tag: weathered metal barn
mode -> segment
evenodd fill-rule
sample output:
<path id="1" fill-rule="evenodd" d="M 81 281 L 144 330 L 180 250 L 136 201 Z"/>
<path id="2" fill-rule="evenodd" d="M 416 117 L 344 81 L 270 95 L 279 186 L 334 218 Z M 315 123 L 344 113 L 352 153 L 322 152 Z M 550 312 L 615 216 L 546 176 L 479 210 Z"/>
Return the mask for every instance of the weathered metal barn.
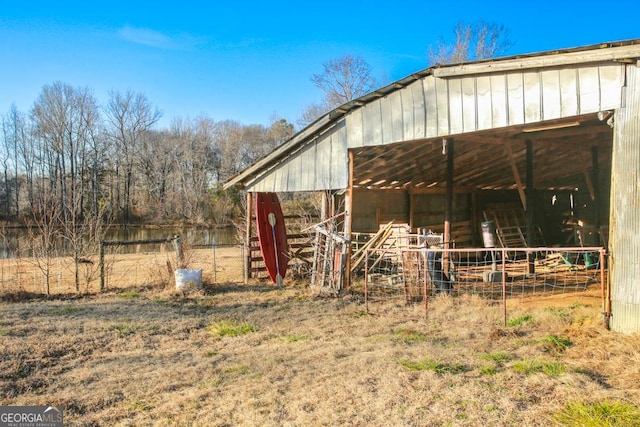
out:
<path id="1" fill-rule="evenodd" d="M 556 228 L 555 211 L 581 211 L 581 219 L 602 236 L 601 242 L 608 247 L 612 330 L 630 333 L 640 332 L 640 39 L 424 69 L 335 109 L 226 183 L 226 187 L 240 186 L 249 192 L 288 192 L 327 191 L 344 194 L 345 233 L 374 230 L 388 219 L 402 220 L 414 228 L 443 224 L 445 241 L 454 241 L 457 232 L 460 244 L 476 245 L 482 210 L 496 202 L 514 202 L 526 211 L 526 245 L 535 246 L 537 228 L 547 228 L 546 235 L 555 236 L 550 244 L 563 244 L 564 235 Z"/>

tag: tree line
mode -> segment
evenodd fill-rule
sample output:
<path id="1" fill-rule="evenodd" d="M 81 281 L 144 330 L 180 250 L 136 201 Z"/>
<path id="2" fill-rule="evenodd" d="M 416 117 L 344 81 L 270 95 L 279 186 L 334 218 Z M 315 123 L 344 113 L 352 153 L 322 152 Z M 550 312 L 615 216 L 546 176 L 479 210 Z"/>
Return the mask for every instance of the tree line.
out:
<path id="1" fill-rule="evenodd" d="M 216 121 L 207 117 L 173 119 L 168 129 L 155 129 L 161 114 L 143 93 L 112 91 L 105 105 L 100 105 L 89 88 L 74 87 L 61 81 L 44 86 L 29 112 L 21 112 L 14 106 L 2 116 L 0 140 L 0 165 L 2 172 L 0 191 L 0 215 L 4 220 L 22 223 L 42 219 L 48 211 L 54 210 L 63 222 L 100 217 L 123 223 L 177 221 L 195 224 L 224 223 L 230 214 L 223 207 L 226 202 L 217 189 L 218 185 L 273 149 L 293 135 L 294 125 L 274 116 L 270 125 L 243 125 L 232 120 Z"/>

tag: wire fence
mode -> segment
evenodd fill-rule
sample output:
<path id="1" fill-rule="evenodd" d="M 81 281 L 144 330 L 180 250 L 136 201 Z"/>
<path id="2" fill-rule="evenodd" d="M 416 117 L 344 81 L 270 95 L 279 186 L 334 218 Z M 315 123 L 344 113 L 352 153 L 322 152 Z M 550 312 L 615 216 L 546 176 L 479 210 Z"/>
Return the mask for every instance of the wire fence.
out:
<path id="1" fill-rule="evenodd" d="M 573 248 L 444 249 L 436 248 L 400 248 L 392 250 L 381 248 L 367 250 L 363 280 L 354 282 L 364 294 L 367 311 L 381 312 L 391 304 L 411 306 L 418 304 L 424 306 L 424 314 L 428 316 L 428 301 L 439 295 L 459 296 L 465 294 L 478 296 L 484 299 L 504 304 L 506 321 L 506 307 L 508 298 L 536 297 L 599 290 L 604 297 L 607 258 L 604 249 L 599 247 Z"/>
<path id="2" fill-rule="evenodd" d="M 116 242 L 103 248 L 103 271 L 102 286 L 103 290 L 114 290 L 141 287 L 163 287 L 174 289 L 174 270 L 180 266 L 179 257 L 171 239 L 165 241 L 149 243 L 140 242 L 126 248 Z M 0 294 L 7 295 L 19 293 L 42 294 L 69 294 L 76 293 L 75 280 L 75 260 L 71 257 L 32 258 L 23 257 L 0 260 Z M 212 285 L 231 283 L 242 283 L 246 250 L 244 245 L 220 244 L 210 245 L 182 245 L 182 265 L 189 269 L 203 269 L 203 284 Z M 100 254 L 80 258 L 78 266 L 79 293 L 96 293 L 101 291 Z M 48 293 L 46 283 L 48 277 Z"/>

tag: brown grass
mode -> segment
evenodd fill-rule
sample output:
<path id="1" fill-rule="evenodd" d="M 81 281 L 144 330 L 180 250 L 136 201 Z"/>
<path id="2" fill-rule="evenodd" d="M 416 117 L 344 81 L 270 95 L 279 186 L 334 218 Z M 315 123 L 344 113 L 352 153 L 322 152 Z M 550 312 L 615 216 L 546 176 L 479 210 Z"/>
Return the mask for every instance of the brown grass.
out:
<path id="1" fill-rule="evenodd" d="M 0 303 L 0 405 L 59 405 L 64 407 L 67 425 L 189 425 L 218 426 L 245 425 L 275 426 L 286 425 L 414 425 L 553 425 L 554 414 L 571 402 L 622 401 L 638 406 L 640 399 L 640 337 L 610 333 L 602 327 L 598 298 L 539 304 L 511 301 L 510 318 L 530 316 L 517 326 L 503 326 L 501 308 L 472 297 L 439 297 L 430 302 L 428 319 L 424 319 L 422 307 L 388 306 L 381 316 L 366 314 L 360 295 L 331 298 L 318 297 L 304 284 L 289 283 L 283 288 L 256 282 L 246 285 L 224 280 L 219 273 L 215 285 L 205 269 L 207 285 L 203 292 L 177 296 L 170 281 L 111 289 L 103 294 L 90 293 L 81 297 L 32 298 Z"/>

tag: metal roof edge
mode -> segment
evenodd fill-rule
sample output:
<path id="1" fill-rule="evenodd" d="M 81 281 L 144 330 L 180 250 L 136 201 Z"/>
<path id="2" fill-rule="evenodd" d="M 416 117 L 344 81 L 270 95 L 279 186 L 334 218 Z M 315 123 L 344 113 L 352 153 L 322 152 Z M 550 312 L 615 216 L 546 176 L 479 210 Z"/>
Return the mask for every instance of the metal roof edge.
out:
<path id="1" fill-rule="evenodd" d="M 261 158 L 234 176 L 228 179 L 223 185 L 223 189 L 228 189 L 238 184 L 267 165 L 275 162 L 297 148 L 300 143 L 313 136 L 317 132 L 321 131 L 336 121 L 330 117 L 331 113 L 327 113 L 305 128 L 296 134 L 290 139 L 281 145 L 275 148 L 272 152 Z"/>
<path id="2" fill-rule="evenodd" d="M 634 39 L 625 41 L 604 43 L 588 46 L 506 57 L 497 58 L 458 64 L 433 66 L 432 71 L 434 77 L 442 78 L 495 72 L 516 71 L 538 68 L 608 61 L 620 61 L 635 60 L 640 58 L 640 39 Z"/>

